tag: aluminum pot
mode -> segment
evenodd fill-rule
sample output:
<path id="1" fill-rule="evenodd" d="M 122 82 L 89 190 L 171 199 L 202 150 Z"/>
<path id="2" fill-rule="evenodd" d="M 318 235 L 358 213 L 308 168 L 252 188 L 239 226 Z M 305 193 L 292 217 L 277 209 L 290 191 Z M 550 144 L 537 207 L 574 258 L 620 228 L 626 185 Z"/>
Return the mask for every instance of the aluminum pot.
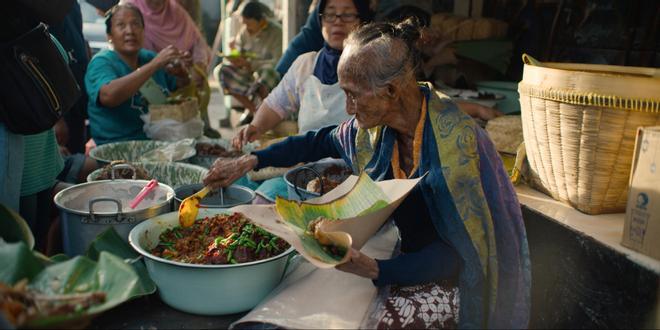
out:
<path id="1" fill-rule="evenodd" d="M 222 197 L 219 190 L 215 190 L 211 192 L 204 197 L 199 204 L 201 208 L 230 208 L 237 205 L 248 204 L 254 199 L 256 195 L 254 191 L 246 187 L 239 185 L 232 185 L 228 187 L 222 188 Z M 203 188 L 204 184 L 199 183 L 180 186 L 175 189 L 175 210 L 178 210 L 178 208 L 183 199 L 190 196 Z"/>
<path id="2" fill-rule="evenodd" d="M 131 209 L 129 204 L 149 181 L 143 180 L 104 180 L 75 185 L 59 192 L 54 199 L 55 203 L 60 210 L 60 214 L 62 225 L 63 247 L 64 251 L 67 255 L 79 255 L 84 254 L 89 245 L 98 235 L 109 227 L 113 227 L 121 237 L 127 240 L 129 231 L 141 221 L 171 211 L 174 192 L 171 187 L 161 184 L 147 195 L 141 203 L 137 205 L 135 209 Z"/>
<path id="3" fill-rule="evenodd" d="M 221 315 L 242 312 L 253 308 L 274 289 L 284 276 L 290 256 L 294 250 L 293 246 L 279 255 L 266 259 L 247 263 L 224 265 L 203 265 L 183 263 L 154 256 L 149 251 L 158 244 L 160 234 L 165 230 L 179 225 L 177 212 L 172 212 L 144 221 L 131 230 L 129 237 L 129 244 L 143 256 L 149 275 L 158 288 L 158 292 L 163 301 L 172 307 L 185 312 L 206 315 Z M 213 216 L 225 212 L 221 209 L 200 209 L 199 217 Z"/>
<path id="4" fill-rule="evenodd" d="M 344 161 L 340 159 L 327 158 L 317 162 L 313 162 L 290 170 L 284 175 L 284 179 L 287 185 L 287 190 L 289 199 L 302 201 L 318 197 L 330 191 L 325 189 L 321 185 L 321 193 L 306 190 L 307 184 L 312 180 L 316 178 L 320 178 L 325 175 L 331 179 L 344 182 L 343 181 L 353 172 Z"/>

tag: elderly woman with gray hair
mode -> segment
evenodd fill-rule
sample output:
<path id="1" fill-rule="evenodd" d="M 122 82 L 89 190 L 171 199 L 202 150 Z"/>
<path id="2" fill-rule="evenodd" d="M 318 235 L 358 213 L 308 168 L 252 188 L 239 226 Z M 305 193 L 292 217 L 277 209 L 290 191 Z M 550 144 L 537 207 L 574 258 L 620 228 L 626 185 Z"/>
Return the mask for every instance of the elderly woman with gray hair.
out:
<path id="1" fill-rule="evenodd" d="M 434 90 L 431 84 L 417 83 L 414 72 L 420 62 L 416 42 L 419 37 L 419 26 L 413 19 L 398 24 L 386 23 L 369 24 L 354 31 L 347 40 L 338 67 L 339 82 L 347 97 L 346 110 L 353 118 L 337 126 L 331 126 L 287 139 L 264 150 L 237 158 L 217 160 L 204 182 L 216 186 L 226 186 L 250 170 L 271 166 L 287 166 L 328 157 L 342 157 L 357 173 L 365 171 L 375 180 L 424 177 L 392 216 L 400 231 L 401 252 L 390 260 L 376 260 L 356 250 L 350 250 L 351 261 L 336 268 L 370 279 L 387 294 L 375 314 L 380 323 L 369 325 L 376 327 L 397 327 L 524 328 L 528 325 L 530 302 L 530 270 L 527 241 L 520 208 L 516 195 L 500 159 L 486 133 L 448 97 Z"/>

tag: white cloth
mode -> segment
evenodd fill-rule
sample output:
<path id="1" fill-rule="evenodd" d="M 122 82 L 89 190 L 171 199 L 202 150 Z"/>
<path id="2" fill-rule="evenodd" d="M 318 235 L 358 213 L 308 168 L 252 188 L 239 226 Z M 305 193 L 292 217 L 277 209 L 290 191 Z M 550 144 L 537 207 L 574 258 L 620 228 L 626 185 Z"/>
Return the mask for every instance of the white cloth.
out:
<path id="1" fill-rule="evenodd" d="M 304 84 L 305 92 L 301 101 L 301 105 L 298 118 L 299 133 L 303 133 L 330 125 L 336 125 L 350 118 L 345 109 L 346 99 L 346 95 L 340 87 L 338 82 L 332 85 L 324 85 L 315 75 L 310 75 L 306 80 Z"/>
<path id="2" fill-rule="evenodd" d="M 370 305 L 378 290 L 369 279 L 332 269 L 320 269 L 301 258 L 302 262 L 297 268 L 288 275 L 264 301 L 245 316 L 230 326 L 245 322 L 264 322 L 274 324 L 284 328 L 295 329 L 355 329 L 359 328 L 368 311 Z M 361 251 L 371 257 L 379 259 L 389 259 L 398 239 L 398 229 L 390 222 L 384 225 L 378 233 L 367 242 Z"/>
<path id="3" fill-rule="evenodd" d="M 310 52 L 299 56 L 294 62 L 282 79 L 263 102 L 283 118 L 287 118 L 298 112 L 298 120 L 299 134 L 326 126 L 338 124 L 352 117 L 345 112 L 345 94 L 339 87 L 338 83 L 331 85 L 323 85 L 313 74 L 314 69 L 318 56 L 317 52 Z"/>

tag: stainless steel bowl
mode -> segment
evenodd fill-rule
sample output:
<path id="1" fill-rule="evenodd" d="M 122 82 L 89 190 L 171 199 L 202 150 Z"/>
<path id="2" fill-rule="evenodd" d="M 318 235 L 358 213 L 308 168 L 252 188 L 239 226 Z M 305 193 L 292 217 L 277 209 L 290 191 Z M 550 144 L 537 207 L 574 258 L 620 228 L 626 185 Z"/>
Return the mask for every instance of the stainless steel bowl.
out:
<path id="1" fill-rule="evenodd" d="M 307 185 L 310 181 L 325 175 L 334 180 L 342 182 L 351 175 L 352 171 L 344 161 L 340 159 L 333 159 L 329 158 L 315 162 L 309 163 L 299 167 L 290 170 L 284 175 L 284 179 L 287 185 L 288 197 L 290 199 L 303 201 L 309 199 L 318 197 L 328 192 L 330 190 L 322 189 L 321 193 L 307 190 Z M 340 170 L 338 172 L 328 173 L 331 168 Z"/>
<path id="2" fill-rule="evenodd" d="M 238 205 L 250 203 L 256 196 L 254 191 L 246 187 L 238 185 L 232 185 L 222 189 L 222 196 L 219 190 L 215 190 L 211 192 L 204 197 L 199 204 L 201 208 L 229 208 Z M 175 189 L 175 208 L 177 210 L 182 200 L 190 196 L 203 188 L 204 184 L 198 183 L 196 184 L 190 184 L 181 186 Z"/>

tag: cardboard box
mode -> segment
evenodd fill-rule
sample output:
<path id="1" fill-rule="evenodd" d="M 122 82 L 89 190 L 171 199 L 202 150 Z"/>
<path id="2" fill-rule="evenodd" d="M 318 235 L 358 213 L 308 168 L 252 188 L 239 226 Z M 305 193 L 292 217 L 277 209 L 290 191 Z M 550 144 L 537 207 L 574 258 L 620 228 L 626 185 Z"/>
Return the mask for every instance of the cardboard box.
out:
<path id="1" fill-rule="evenodd" d="M 660 126 L 654 127 L 643 127 L 638 129 L 631 173 L 630 186 L 628 197 L 622 244 L 628 247 L 660 260 Z"/>
<path id="2" fill-rule="evenodd" d="M 172 119 L 182 123 L 184 123 L 198 115 L 199 112 L 197 98 L 189 98 L 175 104 L 154 104 L 149 106 L 150 121 L 154 121 L 166 119 Z"/>

